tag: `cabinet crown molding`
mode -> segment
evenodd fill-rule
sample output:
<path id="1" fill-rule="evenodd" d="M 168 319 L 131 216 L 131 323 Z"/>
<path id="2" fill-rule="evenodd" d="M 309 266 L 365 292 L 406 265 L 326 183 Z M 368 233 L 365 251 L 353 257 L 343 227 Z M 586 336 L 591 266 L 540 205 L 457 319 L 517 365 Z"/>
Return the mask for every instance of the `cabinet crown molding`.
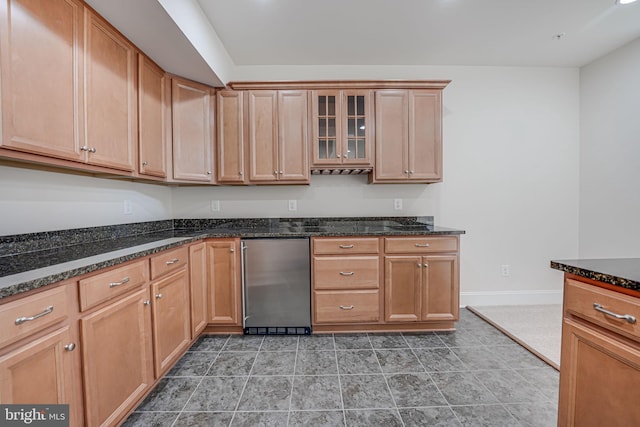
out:
<path id="1" fill-rule="evenodd" d="M 320 80 L 316 81 L 254 81 L 228 82 L 228 88 L 236 90 L 252 90 L 267 89 L 271 90 L 282 89 L 369 89 L 444 89 L 452 80 Z"/>

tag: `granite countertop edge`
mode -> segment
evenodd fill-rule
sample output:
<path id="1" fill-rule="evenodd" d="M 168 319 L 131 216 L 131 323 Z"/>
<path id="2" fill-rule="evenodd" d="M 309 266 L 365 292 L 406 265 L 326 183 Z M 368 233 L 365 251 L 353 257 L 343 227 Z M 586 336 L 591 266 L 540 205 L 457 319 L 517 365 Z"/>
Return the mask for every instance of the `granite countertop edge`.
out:
<path id="1" fill-rule="evenodd" d="M 165 239 L 86 257 L 6 276 L 0 278 L 0 301 L 5 298 L 66 280 L 102 269 L 133 260 L 204 239 L 213 238 L 279 238 L 324 237 L 367 236 L 377 237 L 386 236 L 427 236 L 458 235 L 465 234 L 464 230 L 453 229 L 437 226 L 429 231 L 403 230 L 379 232 L 375 231 L 359 232 L 355 231 L 311 232 L 306 231 L 281 233 L 256 230 L 250 228 L 230 229 L 182 230 L 176 231 L 177 234 L 184 234 L 184 236 Z"/>
<path id="2" fill-rule="evenodd" d="M 605 272 L 600 270 L 595 264 L 606 264 L 613 261 L 617 263 L 624 262 L 633 263 L 637 265 L 640 264 L 640 259 L 632 259 L 621 259 L 609 260 L 605 259 L 599 260 L 566 260 L 550 261 L 551 268 L 582 277 L 609 284 L 623 288 L 640 292 L 640 280 L 633 279 L 626 277 L 624 273 L 620 272 Z M 593 266 L 587 265 L 593 262 Z"/>

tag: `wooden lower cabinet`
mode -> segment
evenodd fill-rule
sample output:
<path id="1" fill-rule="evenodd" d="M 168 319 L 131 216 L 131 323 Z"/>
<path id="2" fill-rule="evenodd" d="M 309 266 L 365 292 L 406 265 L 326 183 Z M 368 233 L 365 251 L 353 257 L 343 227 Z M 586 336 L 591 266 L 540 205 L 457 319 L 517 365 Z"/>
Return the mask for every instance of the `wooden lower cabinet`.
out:
<path id="1" fill-rule="evenodd" d="M 574 277 L 565 279 L 564 295 L 558 419 L 558 427 L 593 427 L 600 426 L 623 427 L 640 425 L 640 409 L 638 405 L 637 392 L 640 388 L 640 328 L 637 322 L 614 318 L 614 314 L 639 316 L 640 298 L 601 288 L 600 282 Z M 611 314 L 596 310 L 595 304 L 599 304 Z"/>
<path id="2" fill-rule="evenodd" d="M 421 261 L 422 257 L 418 256 L 385 256 L 385 320 L 389 322 L 398 321 L 417 321 L 421 319 L 422 281 L 423 275 Z"/>
<path id="3" fill-rule="evenodd" d="M 185 266 L 182 269 L 151 284 L 152 301 L 153 349 L 156 379 L 167 371 L 189 347 L 191 340 L 191 333 L 188 271 Z"/>
<path id="4" fill-rule="evenodd" d="M 0 358 L 0 403 L 7 404 L 69 404 L 70 426 L 80 426 L 84 425 L 81 415 L 81 401 L 76 389 L 80 387 L 80 376 L 76 369 L 77 364 L 75 354 L 78 341 L 77 337 L 69 326 L 64 326 L 40 338 L 34 340 L 1 357 Z"/>
<path id="5" fill-rule="evenodd" d="M 149 289 L 145 287 L 105 307 L 80 318 L 80 328 L 82 343 L 86 426 L 113 426 L 136 405 L 154 381 L 151 327 L 151 313 Z"/>
<path id="6" fill-rule="evenodd" d="M 640 426 L 640 407 L 638 403 L 637 392 L 640 388 L 640 345 L 627 343 L 617 339 L 611 334 L 565 318 L 563 323 L 562 356 L 559 413 L 558 426 L 595 427 L 606 426 L 613 427 Z"/>
<path id="7" fill-rule="evenodd" d="M 385 320 L 390 322 L 397 321 L 454 321 L 458 319 L 459 310 L 458 267 L 458 256 L 454 254 L 444 255 L 414 256 L 385 256 Z"/>
<path id="8" fill-rule="evenodd" d="M 189 246 L 190 293 L 191 329 L 191 336 L 193 340 L 204 330 L 207 324 L 207 310 L 208 306 L 207 301 L 207 245 L 203 242 Z"/>
<path id="9" fill-rule="evenodd" d="M 207 242 L 207 254 L 208 300 L 209 315 L 208 322 L 213 324 L 236 325 L 242 325 L 241 287 L 239 239 L 221 239 Z"/>

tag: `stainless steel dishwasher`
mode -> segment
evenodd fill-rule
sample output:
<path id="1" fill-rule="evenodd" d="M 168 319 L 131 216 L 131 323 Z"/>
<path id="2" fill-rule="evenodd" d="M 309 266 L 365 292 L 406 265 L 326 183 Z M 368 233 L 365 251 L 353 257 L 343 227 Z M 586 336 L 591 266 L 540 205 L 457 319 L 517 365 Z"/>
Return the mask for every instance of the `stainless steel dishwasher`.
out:
<path id="1" fill-rule="evenodd" d="M 265 239 L 243 239 L 241 243 L 243 295 L 243 326 L 245 334 L 311 334 L 310 271 L 309 238 L 267 238 Z"/>

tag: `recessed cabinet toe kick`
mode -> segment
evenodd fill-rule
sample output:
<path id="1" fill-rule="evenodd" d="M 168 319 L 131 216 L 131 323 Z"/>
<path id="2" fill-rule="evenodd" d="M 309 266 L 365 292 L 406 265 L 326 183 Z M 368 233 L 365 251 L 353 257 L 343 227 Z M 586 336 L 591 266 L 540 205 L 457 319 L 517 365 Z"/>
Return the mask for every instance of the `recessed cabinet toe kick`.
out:
<path id="1" fill-rule="evenodd" d="M 242 254 L 243 312 L 243 328 L 245 334 L 311 334 L 309 238 L 272 238 L 270 239 L 246 239 L 241 242 Z"/>

